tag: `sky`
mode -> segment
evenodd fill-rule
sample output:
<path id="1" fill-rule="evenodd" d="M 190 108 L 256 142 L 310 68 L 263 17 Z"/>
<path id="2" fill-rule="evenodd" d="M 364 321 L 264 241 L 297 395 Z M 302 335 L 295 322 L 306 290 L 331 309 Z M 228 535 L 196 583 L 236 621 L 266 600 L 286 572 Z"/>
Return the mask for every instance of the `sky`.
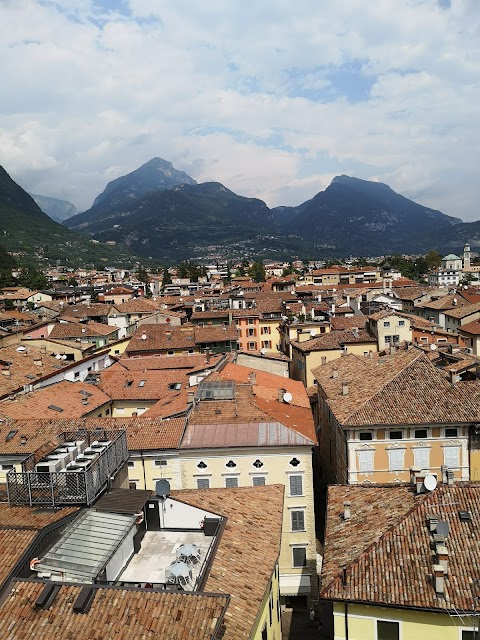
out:
<path id="1" fill-rule="evenodd" d="M 466 221 L 479 219 L 480 113 L 480 2 L 474 0 L 207 0 L 0 0 L 0 87 L 0 164 L 28 192 L 69 200 L 80 210 L 87 210 L 108 181 L 129 172 L 158 155 L 201 182 L 217 180 L 240 195 L 262 198 L 270 206 L 299 204 L 327 187 L 335 175 L 343 174 L 384 182 L 403 195 Z"/>

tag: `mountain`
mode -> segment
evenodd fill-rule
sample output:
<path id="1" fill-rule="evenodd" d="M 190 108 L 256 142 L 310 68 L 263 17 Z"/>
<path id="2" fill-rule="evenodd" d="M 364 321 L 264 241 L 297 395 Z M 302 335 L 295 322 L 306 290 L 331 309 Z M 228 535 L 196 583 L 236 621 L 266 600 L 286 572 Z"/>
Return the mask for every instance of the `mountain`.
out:
<path id="1" fill-rule="evenodd" d="M 30 195 L 15 183 L 3 167 L 0 167 L 0 242 L 5 250 L 13 253 L 26 261 L 46 263 L 58 260 L 76 267 L 89 263 L 113 265 L 122 263 L 131 259 L 131 253 L 123 247 L 98 246 L 81 235 L 71 231 L 49 218 L 39 207 Z"/>
<path id="2" fill-rule="evenodd" d="M 101 241 L 112 240 L 124 242 L 137 255 L 151 256 L 165 261 L 178 261 L 219 251 L 226 255 L 230 251 L 235 255 L 262 251 L 265 245 L 274 252 L 281 243 L 272 236 L 273 214 L 264 202 L 258 199 L 239 196 L 219 183 L 211 182 L 200 184 L 181 184 L 169 190 L 157 191 L 111 207 L 106 211 L 90 220 L 77 216 L 67 221 L 70 227 L 77 223 L 75 228 Z M 297 244 L 282 238 L 286 250 L 296 250 Z"/>
<path id="3" fill-rule="evenodd" d="M 30 195 L 43 212 L 56 222 L 60 223 L 77 214 L 78 212 L 75 206 L 70 202 L 49 197 L 30 193 Z"/>
<path id="4" fill-rule="evenodd" d="M 92 206 L 89 210 L 71 218 L 66 224 L 67 227 L 80 229 L 85 224 L 122 205 L 129 205 L 133 200 L 150 192 L 156 192 L 171 189 L 181 184 L 195 185 L 196 181 L 184 172 L 176 170 L 169 161 L 157 157 L 152 159 L 137 169 L 108 183 L 103 192 L 96 197 Z"/>
<path id="5" fill-rule="evenodd" d="M 283 231 L 297 234 L 307 243 L 314 237 L 316 251 L 323 250 L 332 255 L 366 255 L 402 252 L 409 253 L 426 251 L 432 246 L 431 239 L 441 231 L 446 235 L 453 233 L 458 225 L 462 225 L 462 221 L 414 202 L 395 192 L 387 185 L 342 175 L 334 178 L 326 190 L 319 193 L 310 200 L 297 207 L 292 219 L 281 227 Z"/>

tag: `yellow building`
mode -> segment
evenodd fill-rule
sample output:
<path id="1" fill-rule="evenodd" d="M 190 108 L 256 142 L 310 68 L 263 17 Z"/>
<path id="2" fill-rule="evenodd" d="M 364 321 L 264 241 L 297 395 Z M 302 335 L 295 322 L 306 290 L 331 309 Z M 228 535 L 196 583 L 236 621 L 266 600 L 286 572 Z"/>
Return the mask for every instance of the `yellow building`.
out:
<path id="1" fill-rule="evenodd" d="M 479 514 L 477 506 L 480 495 L 480 485 L 439 486 L 431 492 L 418 493 L 414 486 L 329 486 L 322 578 L 321 599 L 332 603 L 334 640 L 471 640 L 479 627 L 478 606 L 474 590 L 480 582 L 480 567 L 477 560 L 478 544 L 476 539 L 465 533 L 466 528 L 471 527 Z"/>
<path id="2" fill-rule="evenodd" d="M 348 354 L 354 354 L 367 357 L 378 350 L 377 341 L 365 328 L 354 328 L 341 331 L 332 331 L 317 337 L 310 332 L 298 334 L 300 339 L 291 342 L 292 361 L 290 374 L 293 379 L 302 381 L 305 386 L 309 387 L 313 385 L 316 377 L 312 371 L 318 367 Z M 359 325 L 363 324 L 359 317 Z"/>
<path id="3" fill-rule="evenodd" d="M 372 359 L 351 355 L 313 370 L 318 384 L 318 411 L 319 421 L 317 428 L 324 480 L 331 483 L 394 482 L 409 482 L 412 471 L 436 474 L 438 481 L 446 481 L 447 469 L 458 480 L 470 479 L 469 436 L 480 418 L 480 381 L 471 378 L 463 380 L 446 369 L 434 365 L 429 357 L 421 349 L 411 348 L 387 355 L 374 354 Z"/>
<path id="4" fill-rule="evenodd" d="M 390 311 L 380 311 L 369 316 L 368 322 L 371 333 L 377 338 L 378 350 L 382 351 L 393 346 L 397 346 L 401 343 L 407 342 L 412 342 L 412 332 L 410 324 L 410 319 L 404 315 L 397 314 Z"/>

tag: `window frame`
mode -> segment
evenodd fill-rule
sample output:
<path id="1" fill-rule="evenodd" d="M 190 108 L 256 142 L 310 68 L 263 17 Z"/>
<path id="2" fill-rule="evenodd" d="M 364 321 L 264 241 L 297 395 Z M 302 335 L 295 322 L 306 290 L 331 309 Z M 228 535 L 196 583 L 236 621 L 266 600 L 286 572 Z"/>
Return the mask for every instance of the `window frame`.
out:
<path id="1" fill-rule="evenodd" d="M 305 532 L 306 530 L 305 509 L 298 508 L 290 510 L 290 528 L 291 532 Z M 301 516 L 297 515 L 301 513 Z M 298 522 L 294 522 L 295 519 Z"/>
<path id="2" fill-rule="evenodd" d="M 224 477 L 225 488 L 238 488 L 239 486 L 239 480 L 238 475 L 232 476 L 228 475 Z M 229 484 L 232 483 L 234 484 Z"/>
<path id="3" fill-rule="evenodd" d="M 303 475 L 299 474 L 289 474 L 288 488 L 289 490 L 289 497 L 296 497 L 303 496 L 304 494 L 304 490 Z M 301 488 L 300 493 L 294 492 L 292 492 L 292 480 L 294 480 L 295 478 L 295 482 L 300 482 L 300 486 Z"/>
<path id="4" fill-rule="evenodd" d="M 375 636 L 376 640 L 382 640 L 382 636 L 379 635 L 378 623 L 382 623 L 393 624 L 397 625 L 398 631 L 398 640 L 402 640 L 402 630 L 401 621 L 389 619 L 376 618 L 375 621 Z"/>
<path id="5" fill-rule="evenodd" d="M 292 553 L 292 568 L 303 568 L 307 567 L 307 546 L 305 545 L 296 545 L 291 547 Z M 295 551 L 303 551 L 304 553 L 304 564 L 296 564 L 295 559 Z"/>

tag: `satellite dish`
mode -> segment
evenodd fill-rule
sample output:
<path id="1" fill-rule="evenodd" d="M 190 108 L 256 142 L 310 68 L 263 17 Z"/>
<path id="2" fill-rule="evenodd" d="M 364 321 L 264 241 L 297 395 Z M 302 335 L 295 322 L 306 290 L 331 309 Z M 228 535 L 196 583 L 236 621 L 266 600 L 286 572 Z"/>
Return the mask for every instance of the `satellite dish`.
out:
<path id="1" fill-rule="evenodd" d="M 282 320 L 285 321 L 289 320 L 288 319 L 288 317 L 286 316 L 282 316 Z"/>
<path id="2" fill-rule="evenodd" d="M 292 401 L 293 397 L 291 393 L 290 392 L 286 392 L 283 396 L 283 400 L 285 403 L 289 403 Z"/>
<path id="3" fill-rule="evenodd" d="M 264 355 L 266 354 L 266 350 L 265 348 L 261 348 L 260 353 L 262 354 L 260 355 Z"/>
<path id="4" fill-rule="evenodd" d="M 58 360 L 59 360 L 63 357 L 59 354 L 58 354 L 54 356 L 56 357 L 55 358 Z"/>
<path id="5" fill-rule="evenodd" d="M 314 329 L 313 328 L 310 332 L 310 336 L 312 337 L 316 336 L 316 330 Z"/>
<path id="6" fill-rule="evenodd" d="M 449 531 L 449 525 L 447 521 L 440 520 L 437 525 L 436 532 L 436 533 L 444 536 L 445 538 L 448 537 Z"/>
<path id="7" fill-rule="evenodd" d="M 26 350 L 26 347 L 24 346 L 20 346 L 16 348 L 17 353 L 18 352 L 22 352 Z"/>
<path id="8" fill-rule="evenodd" d="M 159 498 L 163 498 L 164 499 L 168 497 L 170 493 L 170 483 L 165 479 L 161 479 L 157 481 L 155 486 L 156 494 Z"/>
<path id="9" fill-rule="evenodd" d="M 169 317 L 167 318 L 166 319 L 166 323 L 171 323 L 171 319 Z"/>
<path id="10" fill-rule="evenodd" d="M 435 344 L 431 344 L 430 346 L 430 350 L 433 351 L 437 350 L 437 346 Z"/>
<path id="11" fill-rule="evenodd" d="M 141 339 L 144 340 L 148 339 L 147 338 L 147 335 L 144 333 L 142 333 Z"/>
<path id="12" fill-rule="evenodd" d="M 64 353 L 61 357 L 62 360 L 66 360 L 67 359 L 67 355 L 65 354 Z"/>
<path id="13" fill-rule="evenodd" d="M 433 491 L 437 486 L 437 480 L 435 476 L 431 474 L 429 474 L 425 476 L 424 483 L 425 488 L 429 491 Z"/>

